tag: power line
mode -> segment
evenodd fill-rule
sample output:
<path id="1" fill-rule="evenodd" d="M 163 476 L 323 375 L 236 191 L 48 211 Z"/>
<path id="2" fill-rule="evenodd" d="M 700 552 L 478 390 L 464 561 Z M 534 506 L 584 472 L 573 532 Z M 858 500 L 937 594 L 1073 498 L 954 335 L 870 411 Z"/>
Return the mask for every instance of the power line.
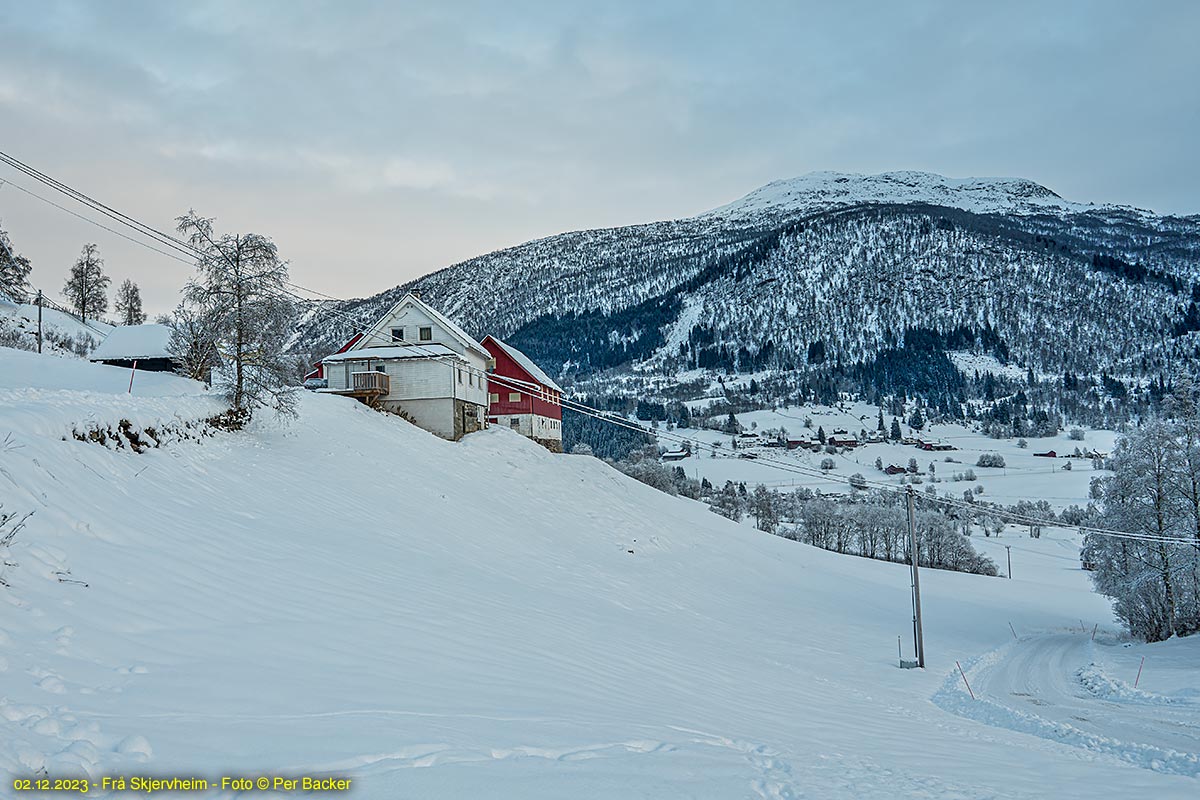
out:
<path id="1" fill-rule="evenodd" d="M 127 227 L 196 261 L 212 256 L 193 245 L 138 221 L 41 172 L 10 155 L 0 150 L 0 161 Z M 392 344 L 399 343 L 423 353 L 432 360 L 437 360 L 532 397 L 546 398 L 524 386 L 499 376 L 476 369 L 464 360 L 433 352 L 420 344 L 372 333 L 369 326 L 364 328 L 358 320 L 335 308 L 323 308 L 327 313 L 347 319 L 358 329 L 355 333 L 370 333 L 372 338 Z M 716 450 L 715 446 L 702 444 L 678 435 L 646 428 L 604 411 L 559 396 L 558 403 L 562 408 L 660 439 L 664 438 L 708 448 L 717 457 L 736 457 Z M 1038 527 L 1071 527 L 1058 522 L 1038 519 L 996 508 L 923 493 L 921 499 Z M 1082 530 L 1100 535 L 1143 541 L 1191 544 L 1185 540 L 1084 526 Z M 793 474 L 830 480 L 827 475 L 813 468 L 757 455 L 754 460 Z M 863 478 L 860 483 L 901 497 L 905 492 L 890 484 Z M 285 280 L 286 285 L 338 302 L 345 302 L 338 298 Z M 286 289 L 271 295 L 306 302 L 310 301 Z M 207 234 L 201 232 L 220 256 L 232 265 L 228 255 Z M 188 263 L 193 262 L 140 243 L 154 251 Z M 55 203 L 45 201 L 68 213 L 79 216 Z"/>
<path id="2" fill-rule="evenodd" d="M 0 180 L 0 187 L 7 185 L 81 220 L 100 228 L 121 238 L 165 256 L 190 265 L 194 262 L 176 254 L 155 247 L 106 225 L 69 209 L 24 187 L 10 180 Z"/>

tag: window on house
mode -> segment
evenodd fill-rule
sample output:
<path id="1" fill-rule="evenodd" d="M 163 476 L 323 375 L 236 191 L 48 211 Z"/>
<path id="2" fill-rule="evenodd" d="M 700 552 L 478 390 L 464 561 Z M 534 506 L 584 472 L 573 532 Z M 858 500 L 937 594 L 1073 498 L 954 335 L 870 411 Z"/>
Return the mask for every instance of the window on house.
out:
<path id="1" fill-rule="evenodd" d="M 382 365 L 376 365 L 375 367 L 375 371 L 381 373 L 385 372 L 385 366 L 381 364 Z"/>
<path id="2" fill-rule="evenodd" d="M 432 341 L 432 327 L 419 327 L 419 341 Z"/>
<path id="3" fill-rule="evenodd" d="M 508 396 L 508 401 L 511 403 L 516 403 L 520 401 L 520 392 L 510 392 Z"/>
<path id="4" fill-rule="evenodd" d="M 460 369 L 458 370 L 457 371 L 457 379 L 459 384 L 463 384 L 463 373 L 461 369 Z"/>
<path id="5" fill-rule="evenodd" d="M 519 427 L 520 422 L 518 417 L 512 417 L 510 420 L 510 426 L 515 429 Z"/>
<path id="6" fill-rule="evenodd" d="M 473 387 L 475 384 L 475 376 L 473 372 L 472 371 L 469 375 L 468 379 L 469 385 Z"/>
<path id="7" fill-rule="evenodd" d="M 400 342 L 404 341 L 404 328 L 402 327 L 391 328 L 391 338 L 392 342 Z"/>
<path id="8" fill-rule="evenodd" d="M 489 403 L 498 403 L 500 399 L 499 393 L 489 393 Z"/>

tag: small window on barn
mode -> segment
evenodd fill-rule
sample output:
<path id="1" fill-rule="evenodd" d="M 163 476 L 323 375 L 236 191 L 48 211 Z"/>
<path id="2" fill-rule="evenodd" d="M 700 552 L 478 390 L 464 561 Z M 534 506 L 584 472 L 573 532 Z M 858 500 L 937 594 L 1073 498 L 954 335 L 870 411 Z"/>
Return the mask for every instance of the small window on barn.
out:
<path id="1" fill-rule="evenodd" d="M 419 341 L 432 341 L 432 327 L 419 327 Z"/>
<path id="2" fill-rule="evenodd" d="M 520 392 L 510 392 L 508 396 L 508 401 L 511 403 L 515 403 L 520 401 Z"/>
<path id="3" fill-rule="evenodd" d="M 510 420 L 510 426 L 515 429 L 519 427 L 520 421 L 518 417 L 512 417 Z"/>
<path id="4" fill-rule="evenodd" d="M 498 403 L 500 399 L 499 393 L 489 393 L 489 403 Z"/>
<path id="5" fill-rule="evenodd" d="M 391 328 L 391 338 L 392 342 L 400 342 L 404 341 L 404 328 L 402 327 Z"/>

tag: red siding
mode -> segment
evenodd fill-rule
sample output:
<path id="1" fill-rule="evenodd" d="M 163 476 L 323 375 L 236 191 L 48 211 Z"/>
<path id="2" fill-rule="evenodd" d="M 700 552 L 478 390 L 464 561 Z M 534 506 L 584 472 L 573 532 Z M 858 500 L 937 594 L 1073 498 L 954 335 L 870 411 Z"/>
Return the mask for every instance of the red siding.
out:
<path id="1" fill-rule="evenodd" d="M 339 354 L 345 352 L 356 343 L 364 336 L 363 332 L 357 333 L 333 354 Z M 304 376 L 305 380 L 315 378 L 319 379 L 324 377 L 323 362 L 318 362 L 313 370 Z"/>
<path id="2" fill-rule="evenodd" d="M 499 402 L 489 402 L 488 416 L 523 414 L 531 413 L 561 421 L 561 397 L 560 393 L 539 383 L 498 345 L 489 338 L 485 338 L 482 344 L 496 361 L 495 375 L 537 385 L 537 389 L 525 386 L 517 388 L 489 379 L 488 392 L 499 396 Z M 510 403 L 508 399 L 510 392 L 519 392 L 520 396 L 518 402 Z M 536 391 L 535 396 L 529 396 L 528 391 Z"/>

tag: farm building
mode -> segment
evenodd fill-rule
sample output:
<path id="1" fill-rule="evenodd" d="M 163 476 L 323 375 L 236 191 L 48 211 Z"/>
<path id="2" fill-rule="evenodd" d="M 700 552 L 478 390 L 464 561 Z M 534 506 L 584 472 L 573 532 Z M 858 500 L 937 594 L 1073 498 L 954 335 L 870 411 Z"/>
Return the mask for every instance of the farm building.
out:
<path id="1" fill-rule="evenodd" d="M 490 424 L 504 425 L 541 444 L 553 452 L 562 452 L 562 424 L 561 387 L 520 350 L 490 335 L 484 338 L 481 344 L 491 356 L 495 365 L 488 387 L 488 420 Z"/>
<path id="2" fill-rule="evenodd" d="M 167 351 L 172 332 L 170 326 L 158 324 L 116 326 L 89 357 L 90 361 L 115 366 L 148 371 L 170 372 L 176 370 L 176 361 Z"/>
<path id="3" fill-rule="evenodd" d="M 1039 453 L 1033 453 L 1032 455 L 1036 457 L 1053 458 L 1057 458 L 1057 454 L 1055 450 L 1050 450 L 1045 452 Z"/>
<path id="4" fill-rule="evenodd" d="M 352 340 L 341 351 L 326 357 L 320 364 L 327 386 L 323 391 L 355 397 L 366 403 L 405 416 L 420 427 L 446 439 L 455 440 L 484 426 L 488 399 L 486 374 L 491 365 L 490 353 L 446 317 L 422 301 L 417 294 L 408 293 L 357 340 Z"/>

